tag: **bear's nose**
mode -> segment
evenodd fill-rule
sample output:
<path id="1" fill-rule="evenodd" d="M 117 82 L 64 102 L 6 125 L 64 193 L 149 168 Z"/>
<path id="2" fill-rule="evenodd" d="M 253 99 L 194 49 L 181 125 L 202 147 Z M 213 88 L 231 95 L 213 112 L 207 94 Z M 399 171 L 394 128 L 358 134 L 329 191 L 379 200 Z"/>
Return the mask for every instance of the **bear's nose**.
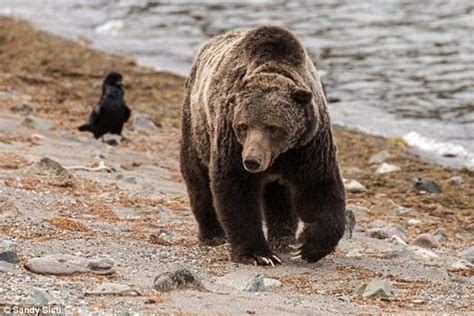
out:
<path id="1" fill-rule="evenodd" d="M 246 170 L 250 172 L 253 172 L 257 171 L 260 167 L 261 163 L 259 159 L 255 157 L 249 157 L 244 160 L 244 166 Z"/>

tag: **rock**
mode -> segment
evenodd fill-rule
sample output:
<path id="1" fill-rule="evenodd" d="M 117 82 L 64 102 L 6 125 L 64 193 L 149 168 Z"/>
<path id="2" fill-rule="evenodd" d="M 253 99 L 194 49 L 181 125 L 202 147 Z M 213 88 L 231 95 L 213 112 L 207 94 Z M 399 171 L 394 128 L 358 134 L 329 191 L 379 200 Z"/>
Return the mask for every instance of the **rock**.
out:
<path id="1" fill-rule="evenodd" d="M 386 224 L 380 221 L 380 223 L 372 223 L 371 227 L 368 231 L 368 236 L 373 238 L 380 239 L 389 239 L 393 236 L 397 236 L 407 243 L 408 237 L 403 227 L 397 224 Z"/>
<path id="2" fill-rule="evenodd" d="M 259 274 L 249 280 L 244 290 L 244 291 L 249 292 L 261 292 L 265 291 L 264 275 L 263 274 Z"/>
<path id="3" fill-rule="evenodd" d="M 440 257 L 437 254 L 425 248 L 420 247 L 418 246 L 412 245 L 408 247 L 408 250 L 417 258 L 424 259 L 428 259 Z"/>
<path id="4" fill-rule="evenodd" d="M 365 207 L 352 204 L 347 204 L 346 207 L 346 220 L 347 218 L 347 212 L 349 211 L 353 213 L 355 218 L 355 220 L 360 219 L 367 218 L 370 212 L 368 208 Z"/>
<path id="5" fill-rule="evenodd" d="M 401 168 L 398 166 L 391 164 L 385 163 L 383 163 L 379 165 L 375 172 L 375 173 L 380 174 L 384 174 L 399 171 L 401 171 Z"/>
<path id="6" fill-rule="evenodd" d="M 0 261 L 3 261 L 14 264 L 18 263 L 20 261 L 15 251 L 5 251 L 4 252 L 0 252 Z"/>
<path id="7" fill-rule="evenodd" d="M 380 164 L 384 162 L 386 160 L 391 157 L 391 155 L 387 150 L 383 150 L 373 155 L 369 158 L 369 164 Z"/>
<path id="8" fill-rule="evenodd" d="M 346 257 L 360 257 L 362 256 L 361 249 L 355 248 L 356 249 L 351 249 L 346 255 Z"/>
<path id="9" fill-rule="evenodd" d="M 140 293 L 136 290 L 127 285 L 115 283 L 103 283 L 91 289 L 85 291 L 85 295 L 90 295 L 88 296 L 97 295 L 116 295 L 133 296 L 140 295 Z"/>
<path id="10" fill-rule="evenodd" d="M 365 298 L 370 297 L 385 297 L 385 298 L 393 296 L 392 287 L 390 280 L 386 279 L 375 279 L 368 283 L 369 284 L 364 284 L 357 289 L 356 293 L 360 296 Z"/>
<path id="11" fill-rule="evenodd" d="M 132 129 L 135 131 L 152 131 L 157 130 L 157 126 L 155 124 L 147 115 L 143 114 L 138 114 L 134 116 L 132 124 Z"/>
<path id="12" fill-rule="evenodd" d="M 35 112 L 35 107 L 32 105 L 26 102 L 21 102 L 11 107 L 10 108 L 11 111 L 23 114 L 24 115 L 29 115 Z"/>
<path id="13" fill-rule="evenodd" d="M 105 275 L 113 274 L 115 271 L 111 268 L 108 269 L 104 268 L 105 264 L 92 263 L 95 259 L 90 260 L 82 257 L 69 255 L 48 255 L 48 256 L 32 258 L 27 260 L 24 267 L 29 271 L 40 274 L 53 275 L 69 275 L 77 273 L 84 273 L 91 272 L 96 274 Z"/>
<path id="14" fill-rule="evenodd" d="M 12 241 L 8 240 L 1 240 L 0 243 L 0 249 L 3 250 L 9 250 L 15 247 L 16 245 L 16 243 Z M 0 199 L 1 201 L 1 197 Z"/>
<path id="15" fill-rule="evenodd" d="M 433 235 L 425 233 L 426 234 L 421 234 L 416 237 L 411 243 L 413 245 L 421 247 L 428 249 L 433 249 L 440 248 L 440 244 L 437 241 Z"/>
<path id="16" fill-rule="evenodd" d="M 371 208 L 371 212 L 375 214 L 392 215 L 406 215 L 411 212 L 413 211 L 413 209 L 404 207 L 395 203 L 390 199 L 386 198 L 381 200 L 378 204 Z"/>
<path id="17" fill-rule="evenodd" d="M 46 119 L 42 119 L 29 115 L 30 116 L 26 116 L 20 124 L 21 126 L 32 129 L 47 130 L 51 129 L 54 125 L 52 121 Z"/>
<path id="18" fill-rule="evenodd" d="M 27 297 L 23 302 L 23 304 L 27 305 L 38 306 L 48 306 L 48 304 L 54 300 L 53 296 L 52 296 L 45 291 L 41 289 L 33 289 L 33 294 Z"/>
<path id="19" fill-rule="evenodd" d="M 13 93 L 6 91 L 0 91 L 0 100 L 9 100 L 17 98 L 15 97 L 17 96 Z"/>
<path id="20" fill-rule="evenodd" d="M 14 270 L 15 266 L 12 264 L 8 262 L 4 261 L 0 261 L 0 273 L 4 273 L 11 272 Z"/>
<path id="21" fill-rule="evenodd" d="M 354 213 L 353 214 L 352 210 L 346 208 L 346 212 L 345 217 L 346 215 L 345 231 L 345 235 L 344 233 L 345 238 L 351 239 L 352 237 L 353 231 L 356 221 Z"/>
<path id="22" fill-rule="evenodd" d="M 90 270 L 101 272 L 99 271 L 108 271 L 114 268 L 114 262 L 112 259 L 106 258 L 96 258 L 98 259 L 94 259 L 90 260 L 87 266 Z"/>
<path id="23" fill-rule="evenodd" d="M 441 192 L 441 188 L 439 186 L 433 179 L 429 178 L 425 178 L 417 177 L 418 178 L 414 178 L 411 180 L 412 186 L 413 188 L 418 191 L 422 191 L 430 193 L 439 193 Z"/>
<path id="24" fill-rule="evenodd" d="M 463 250 L 457 253 L 457 256 L 464 259 L 469 261 L 469 262 L 474 264 L 474 246 L 469 246 L 471 247 L 466 248 Z"/>
<path id="25" fill-rule="evenodd" d="M 447 237 L 444 231 L 440 229 L 439 229 L 435 232 L 434 237 L 438 243 L 443 243 L 447 241 Z"/>
<path id="26" fill-rule="evenodd" d="M 401 245 L 402 246 L 406 246 L 407 244 L 407 242 L 398 236 L 394 235 L 390 237 L 390 241 L 395 244 Z"/>
<path id="27" fill-rule="evenodd" d="M 457 261 L 456 261 L 450 265 L 449 270 L 449 271 L 453 272 L 458 271 L 468 270 L 473 268 L 474 266 L 474 265 L 469 262 L 469 261 L 462 259 Z"/>
<path id="28" fill-rule="evenodd" d="M 30 166 L 26 172 L 29 175 L 44 176 L 48 177 L 53 176 L 66 178 L 73 179 L 74 177 L 70 171 L 65 168 L 58 162 L 48 157 L 44 157 Z"/>
<path id="29" fill-rule="evenodd" d="M 345 186 L 347 192 L 354 193 L 362 193 L 367 191 L 365 187 L 359 182 L 355 180 L 350 180 Z"/>
<path id="30" fill-rule="evenodd" d="M 19 211 L 14 202 L 3 196 L 0 196 L 0 219 L 3 219 L 11 217 L 15 217 L 19 215 Z"/>
<path id="31" fill-rule="evenodd" d="M 415 226 L 420 224 L 422 222 L 419 220 L 415 219 L 411 218 L 413 219 L 409 219 L 407 222 L 408 225 Z"/>
<path id="32" fill-rule="evenodd" d="M 282 282 L 276 279 L 268 278 L 264 278 L 264 284 L 265 288 L 271 288 L 280 287 L 282 284 Z"/>
<path id="33" fill-rule="evenodd" d="M 127 177 L 129 178 L 125 178 L 123 181 L 130 184 L 137 184 L 137 182 L 136 178 L 132 177 Z"/>
<path id="34" fill-rule="evenodd" d="M 356 167 L 344 167 L 342 170 L 342 174 L 345 175 L 354 175 L 359 174 L 363 172 L 360 168 Z"/>
<path id="35" fill-rule="evenodd" d="M 434 281 L 439 281 L 437 282 L 445 281 L 449 281 L 450 279 L 447 270 L 441 267 L 432 267 L 427 271 L 426 275 L 427 279 Z"/>
<path id="36" fill-rule="evenodd" d="M 463 177 L 461 176 L 454 176 L 452 177 L 448 179 L 447 178 L 447 183 L 451 185 L 459 185 L 464 183 Z"/>
<path id="37" fill-rule="evenodd" d="M 153 283 L 153 289 L 162 292 L 168 292 L 179 289 L 192 288 L 199 290 L 203 290 L 204 288 L 200 280 L 196 277 L 194 273 L 185 268 L 180 267 L 161 274 L 156 277 Z"/>

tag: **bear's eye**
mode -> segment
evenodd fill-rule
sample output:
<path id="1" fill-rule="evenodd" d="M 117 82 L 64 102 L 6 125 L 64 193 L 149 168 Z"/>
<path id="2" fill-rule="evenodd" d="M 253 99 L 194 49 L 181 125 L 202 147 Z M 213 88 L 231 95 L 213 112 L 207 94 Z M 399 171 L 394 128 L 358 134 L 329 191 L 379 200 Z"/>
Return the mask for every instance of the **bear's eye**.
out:
<path id="1" fill-rule="evenodd" d="M 248 125 L 246 124 L 242 123 L 237 126 L 237 131 L 240 135 L 244 136 L 246 134 L 248 130 Z"/>

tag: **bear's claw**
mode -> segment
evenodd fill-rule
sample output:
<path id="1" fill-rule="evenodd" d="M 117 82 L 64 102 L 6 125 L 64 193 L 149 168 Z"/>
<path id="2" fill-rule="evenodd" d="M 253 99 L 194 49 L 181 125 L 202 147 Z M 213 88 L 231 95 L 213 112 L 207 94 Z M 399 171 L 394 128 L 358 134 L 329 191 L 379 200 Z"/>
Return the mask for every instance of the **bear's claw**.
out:
<path id="1" fill-rule="evenodd" d="M 270 265 L 275 268 L 275 264 L 282 264 L 282 262 L 280 258 L 279 258 L 275 255 L 271 255 L 271 257 L 259 256 L 255 257 L 254 261 L 254 265 L 256 266 L 261 265 Z"/>

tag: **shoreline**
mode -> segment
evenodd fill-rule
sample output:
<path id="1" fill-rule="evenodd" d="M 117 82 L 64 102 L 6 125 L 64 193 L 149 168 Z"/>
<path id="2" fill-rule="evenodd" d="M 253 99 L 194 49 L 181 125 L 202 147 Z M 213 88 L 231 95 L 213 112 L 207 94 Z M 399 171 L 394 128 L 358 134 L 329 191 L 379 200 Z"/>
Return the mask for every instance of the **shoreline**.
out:
<path id="1" fill-rule="evenodd" d="M 342 240 L 336 252 L 316 264 L 294 263 L 284 255 L 285 265 L 272 269 L 234 264 L 227 259 L 227 245 L 212 248 L 199 246 L 196 235 L 196 224 L 190 211 L 178 163 L 179 120 L 184 77 L 139 66 L 132 59 L 90 49 L 86 43 L 72 41 L 37 30 L 24 21 L 0 17 L 0 171 L 0 192 L 17 207 L 17 214 L 0 222 L 0 240 L 13 240 L 20 260 L 5 277 L 9 288 L 0 294 L 0 306 L 19 302 L 32 291 L 23 281 L 27 276 L 33 285 L 42 288 L 47 284 L 50 292 L 60 287 L 59 297 L 76 311 L 83 307 L 106 310 L 116 306 L 126 310 L 195 312 L 195 305 L 206 303 L 204 312 L 215 312 L 224 301 L 227 314 L 241 314 L 252 311 L 259 313 L 284 313 L 292 305 L 301 315 L 319 309 L 331 312 L 455 311 L 472 311 L 468 293 L 457 292 L 466 287 L 470 291 L 473 268 L 450 270 L 460 251 L 474 243 L 474 175 L 469 170 L 456 170 L 425 161 L 413 154 L 402 139 L 373 136 L 335 125 L 334 131 L 343 178 L 361 183 L 365 190 L 347 190 L 347 204 L 357 211 L 354 238 Z M 135 113 L 125 127 L 125 136 L 132 140 L 112 147 L 76 130 L 85 121 L 99 97 L 103 75 L 110 70 L 118 70 L 124 74 L 126 102 Z M 116 262 L 117 274 L 112 276 L 93 275 L 55 276 L 34 274 L 23 267 L 32 258 L 59 253 L 85 257 L 108 256 Z M 158 295 L 149 288 L 156 274 L 178 264 L 189 265 L 211 290 L 207 293 L 190 290 Z M 63 165 L 95 167 L 100 159 L 113 168 L 110 172 L 74 171 L 74 184 L 48 179 L 39 179 L 28 173 L 29 167 L 46 155 Z M 257 296 L 221 287 L 230 277 L 246 278 L 258 272 L 280 281 L 283 285 Z M 142 296 L 84 296 L 85 288 L 107 282 L 134 284 Z M 355 293 L 360 284 L 376 277 L 385 278 L 393 284 L 395 295 L 387 299 L 360 297 Z M 382 223 L 403 227 L 407 245 L 371 236 L 369 232 Z M 431 257 L 417 257 L 413 252 L 415 240 L 423 234 L 444 236 L 435 249 L 428 250 Z M 417 190 L 412 185 L 412 178 L 431 178 L 442 188 L 440 193 L 432 194 Z M 135 116 L 145 115 L 158 127 L 142 131 L 136 129 Z M 400 170 L 387 173 L 375 172 L 385 164 L 397 166 Z M 28 114 L 35 122 L 31 128 L 22 123 Z M 451 184 L 452 177 L 462 178 L 459 184 Z"/>

